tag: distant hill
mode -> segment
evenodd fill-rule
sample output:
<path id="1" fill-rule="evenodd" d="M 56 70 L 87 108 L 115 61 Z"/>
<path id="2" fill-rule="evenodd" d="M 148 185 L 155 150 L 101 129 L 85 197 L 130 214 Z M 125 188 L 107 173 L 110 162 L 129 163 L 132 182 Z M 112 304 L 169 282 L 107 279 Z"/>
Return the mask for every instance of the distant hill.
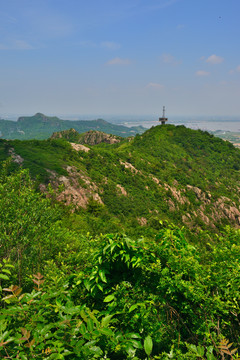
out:
<path id="1" fill-rule="evenodd" d="M 211 133 L 215 136 L 220 138 L 224 140 L 226 140 L 232 143 L 233 143 L 233 145 L 239 148 L 240 148 L 240 132 L 236 132 L 221 130 L 215 130 L 217 131 L 213 131 L 209 132 Z"/>
<path id="2" fill-rule="evenodd" d="M 0 161 L 12 156 L 14 162 L 12 166 L 21 166 L 30 169 L 32 176 L 38 179 L 42 191 L 46 191 L 46 184 L 51 183 L 54 189 L 62 185 L 61 191 L 56 195 L 58 200 L 73 205 L 76 210 L 75 216 L 84 228 L 94 232 L 123 231 L 132 231 L 135 235 L 159 229 L 160 221 L 169 221 L 179 225 L 184 225 L 191 229 L 208 229 L 216 230 L 227 224 L 240 228 L 240 203 L 239 199 L 240 185 L 240 150 L 236 148 L 230 143 L 200 130 L 191 130 L 183 126 L 159 125 L 148 130 L 141 135 L 126 139 L 114 144 L 102 142 L 95 144 L 96 140 L 102 133 L 92 132 L 80 135 L 74 131 L 62 132 L 61 138 L 53 138 L 46 140 L 10 141 L 0 140 Z M 89 142 L 89 133 L 92 137 L 94 146 Z M 85 215 L 77 215 L 83 211 Z"/>
<path id="3" fill-rule="evenodd" d="M 78 144 L 82 144 L 95 145 L 102 143 L 114 144 L 119 142 L 125 138 L 122 137 L 105 133 L 100 131 L 92 130 L 86 132 L 82 134 L 80 134 L 74 129 L 68 129 L 70 130 L 65 130 L 58 132 L 53 133 L 51 137 L 53 139 L 61 138 L 64 139 L 68 140 L 69 142 L 73 142 Z"/>
<path id="4" fill-rule="evenodd" d="M 84 120 L 75 121 L 69 120 L 62 120 L 57 117 L 50 117 L 40 113 L 38 113 L 33 116 L 18 117 L 18 121 L 0 120 L 0 137 L 6 139 L 18 139 L 22 140 L 35 139 L 46 139 L 50 137 L 53 132 L 57 132 L 73 128 L 80 133 L 83 133 L 90 130 L 95 130 L 124 137 L 132 136 L 141 133 L 145 130 L 142 126 L 132 127 L 128 127 L 121 125 L 114 125 L 102 119 L 88 121 Z"/>

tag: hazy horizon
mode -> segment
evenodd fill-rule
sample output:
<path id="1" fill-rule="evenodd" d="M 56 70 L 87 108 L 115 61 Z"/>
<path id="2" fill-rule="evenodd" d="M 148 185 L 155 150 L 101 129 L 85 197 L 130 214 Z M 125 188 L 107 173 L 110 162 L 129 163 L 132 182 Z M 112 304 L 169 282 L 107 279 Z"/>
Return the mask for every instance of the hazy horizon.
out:
<path id="1" fill-rule="evenodd" d="M 134 114 L 121 114 L 123 115 L 115 114 L 64 114 L 59 113 L 55 114 L 43 114 L 50 117 L 57 117 L 62 120 L 72 120 L 76 121 L 81 120 L 92 120 L 101 119 L 105 120 L 109 122 L 121 124 L 137 123 L 146 122 L 154 122 L 158 123 L 158 119 L 163 114 Z M 229 122 L 240 121 L 240 115 L 231 115 L 233 116 L 225 115 L 181 115 L 165 114 L 169 118 L 168 123 L 185 122 L 197 121 L 208 122 Z M 0 119 L 12 121 L 17 121 L 19 117 L 31 117 L 38 113 L 43 113 L 39 111 L 34 113 L 14 114 L 0 114 Z"/>

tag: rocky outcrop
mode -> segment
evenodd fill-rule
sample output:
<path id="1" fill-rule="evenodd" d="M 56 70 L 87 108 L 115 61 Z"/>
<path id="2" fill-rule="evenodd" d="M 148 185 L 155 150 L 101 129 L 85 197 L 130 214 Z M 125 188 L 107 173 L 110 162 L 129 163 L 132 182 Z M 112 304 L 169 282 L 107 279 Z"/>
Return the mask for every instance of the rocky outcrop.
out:
<path id="1" fill-rule="evenodd" d="M 122 139 L 121 137 L 105 133 L 100 131 L 92 130 L 88 131 L 83 134 L 79 134 L 75 129 L 71 128 L 71 129 L 58 132 L 54 132 L 51 137 L 52 139 L 63 138 L 69 141 L 84 145 L 96 145 L 101 143 L 105 143 L 112 144 L 119 143 Z"/>
<path id="2" fill-rule="evenodd" d="M 119 193 L 122 195 L 127 196 L 127 192 L 124 187 L 119 184 L 116 185 L 118 192 Z"/>
<path id="3" fill-rule="evenodd" d="M 75 167 L 67 166 L 68 176 L 58 176 L 52 171 L 50 176 L 51 180 L 51 183 L 54 188 L 60 188 L 61 190 L 56 196 L 56 200 L 63 202 L 67 205 L 72 205 L 76 208 L 87 208 L 88 203 L 89 199 L 93 199 L 101 204 L 104 204 L 99 194 L 97 185 L 93 182 L 92 182 L 90 178 L 80 171 L 78 171 Z M 42 185 L 40 189 L 45 192 L 47 192 L 47 188 Z M 80 185 L 81 182 L 84 185 Z"/>
<path id="4" fill-rule="evenodd" d="M 80 151 L 89 152 L 90 150 L 91 149 L 83 145 L 74 143 L 70 143 L 73 149 L 77 151 Z"/>
<path id="5" fill-rule="evenodd" d="M 17 163 L 19 165 L 23 165 L 21 164 L 25 161 L 24 160 L 20 155 L 16 154 L 14 149 L 12 148 L 9 149 L 9 154 L 11 157 L 13 162 Z"/>
<path id="6" fill-rule="evenodd" d="M 82 135 L 81 139 L 81 143 L 84 144 L 95 145 L 100 143 L 104 143 L 113 144 L 118 143 L 121 141 L 119 137 L 113 135 L 107 134 L 103 132 L 97 131 L 89 131 Z"/>
<path id="7" fill-rule="evenodd" d="M 136 174 L 137 173 L 140 171 L 136 169 L 131 163 L 122 161 L 120 159 L 120 164 L 124 166 L 126 169 L 130 169 L 131 172 Z"/>

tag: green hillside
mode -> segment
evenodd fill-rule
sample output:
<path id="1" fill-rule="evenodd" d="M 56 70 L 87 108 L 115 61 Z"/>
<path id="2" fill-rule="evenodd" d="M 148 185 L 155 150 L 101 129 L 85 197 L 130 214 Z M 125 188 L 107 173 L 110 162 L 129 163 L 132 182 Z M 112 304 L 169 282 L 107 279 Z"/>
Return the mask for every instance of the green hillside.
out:
<path id="1" fill-rule="evenodd" d="M 136 127 L 128 127 L 120 125 L 115 125 L 101 119 L 88 121 L 81 120 L 77 121 L 66 120 L 62 120 L 57 117 L 50 117 L 40 113 L 38 113 L 32 116 L 19 117 L 17 122 L 13 121 L 5 120 L 0 120 L 0 134 L 1 138 L 10 139 L 18 139 L 22 140 L 31 139 L 46 139 L 51 136 L 53 132 L 67 130 L 65 129 L 73 128 L 81 133 L 91 130 L 96 130 L 125 137 L 131 136 L 139 133 L 143 132 L 144 128 L 140 126 Z"/>
<path id="2" fill-rule="evenodd" d="M 117 138 L 118 142 L 106 143 L 107 134 L 96 132 L 81 134 L 71 131 L 61 133 L 48 140 L 0 140 L 0 359 L 129 360 L 238 360 L 240 351 L 240 246 L 239 179 L 240 151 L 231 144 L 205 132 L 191 130 L 181 126 L 165 125 L 155 127 L 134 138 Z M 96 145 L 88 145 L 88 140 Z"/>
<path id="3" fill-rule="evenodd" d="M 46 189 L 46 184 L 51 183 L 54 188 L 62 185 L 62 191 L 56 196 L 59 200 L 72 205 L 75 209 L 72 219 L 77 228 L 95 233 L 110 231 L 127 231 L 130 235 L 146 234 L 159 230 L 159 221 L 169 221 L 195 229 L 219 229 L 227 223 L 238 227 L 240 222 L 239 201 L 239 182 L 240 152 L 231 144 L 200 130 L 196 131 L 180 126 L 167 125 L 157 126 L 134 138 L 123 139 L 119 142 L 112 144 L 101 143 L 93 146 L 87 145 L 74 145 L 63 138 L 40 141 L 36 140 L 28 141 L 0 141 L 2 158 L 6 158 L 11 153 L 15 158 L 15 168 L 18 155 L 22 167 L 29 168 L 33 177 L 38 179 L 42 190 Z"/>

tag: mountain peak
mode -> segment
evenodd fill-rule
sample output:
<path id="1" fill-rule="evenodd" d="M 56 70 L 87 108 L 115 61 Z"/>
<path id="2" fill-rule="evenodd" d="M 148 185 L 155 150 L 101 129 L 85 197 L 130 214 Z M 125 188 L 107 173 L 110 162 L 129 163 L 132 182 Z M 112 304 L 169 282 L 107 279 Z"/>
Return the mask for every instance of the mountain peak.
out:
<path id="1" fill-rule="evenodd" d="M 34 117 L 42 117 L 47 118 L 45 117 L 47 116 L 42 113 L 39 112 L 35 114 Z"/>

